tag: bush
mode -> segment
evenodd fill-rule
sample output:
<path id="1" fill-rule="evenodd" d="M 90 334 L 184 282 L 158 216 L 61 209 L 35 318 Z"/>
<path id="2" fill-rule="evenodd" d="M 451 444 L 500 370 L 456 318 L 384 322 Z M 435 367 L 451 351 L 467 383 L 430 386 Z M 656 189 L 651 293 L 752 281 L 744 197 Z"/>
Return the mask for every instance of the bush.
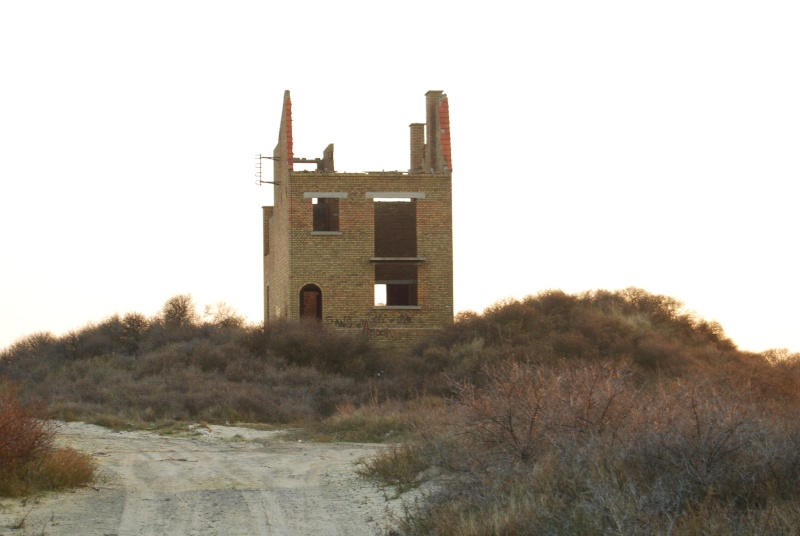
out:
<path id="1" fill-rule="evenodd" d="M 718 324 L 699 319 L 674 299 L 631 288 L 613 292 L 601 290 L 572 295 L 556 290 L 497 303 L 482 313 L 459 313 L 454 323 L 412 348 L 382 348 L 361 334 L 342 333 L 313 321 L 250 326 L 224 302 L 208 308 L 201 319 L 189 295 L 173 296 L 153 319 L 136 313 L 113 316 L 58 337 L 45 333 L 30 335 L 0 353 L 0 374 L 18 382 L 26 393 L 46 399 L 51 416 L 116 426 L 146 426 L 169 419 L 294 423 L 304 426 L 308 437 L 362 441 L 396 441 L 418 434 L 412 445 L 392 447 L 360 469 L 402 489 L 418 485 L 423 477 L 439 479 L 422 511 L 411 512 L 399 527 L 408 534 L 615 534 L 796 533 L 800 522 L 800 355 L 777 349 L 759 355 L 738 351 Z M 46 463 L 28 463 L 25 479 Z M 67 453 L 54 465 L 72 466 Z"/>
<path id="2" fill-rule="evenodd" d="M 420 448 L 392 448 L 365 463 L 363 472 L 403 489 L 417 482 L 407 468 L 439 467 L 438 488 L 420 510 L 410 511 L 399 527 L 406 534 L 620 534 L 795 533 L 800 516 L 800 457 L 795 446 L 800 437 L 797 410 L 776 413 L 741 387 L 722 390 L 703 380 L 668 379 L 643 386 L 639 373 L 628 364 L 542 366 L 520 361 L 509 361 L 482 369 L 486 378 L 483 389 L 467 382 L 457 385 L 450 424 L 430 434 Z"/>
<path id="3" fill-rule="evenodd" d="M 0 387 L 0 474 L 6 475 L 16 473 L 34 461 L 43 457 L 45 453 L 52 449 L 53 431 L 50 424 L 40 419 L 41 411 L 41 405 L 36 404 L 22 405 L 19 399 L 19 393 L 17 387 L 4 382 Z"/>
<path id="4" fill-rule="evenodd" d="M 42 406 L 38 404 L 23 405 L 20 401 L 18 389 L 14 386 L 4 382 L 0 387 L 0 496 L 15 496 L 27 494 L 39 490 L 53 490 L 80 485 L 91 481 L 93 477 L 93 467 L 89 457 L 71 449 L 57 449 L 53 447 L 55 431 L 51 423 L 42 419 Z"/>

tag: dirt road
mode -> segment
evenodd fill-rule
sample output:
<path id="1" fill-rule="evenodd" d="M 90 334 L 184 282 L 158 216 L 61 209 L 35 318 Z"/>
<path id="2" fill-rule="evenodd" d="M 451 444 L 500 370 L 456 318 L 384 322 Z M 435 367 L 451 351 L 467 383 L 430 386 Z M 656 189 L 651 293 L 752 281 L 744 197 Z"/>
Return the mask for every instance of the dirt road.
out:
<path id="1" fill-rule="evenodd" d="M 26 502 L 4 499 L 0 503 L 0 535 L 151 535 L 319 535 L 382 535 L 388 522 L 387 508 L 399 508 L 398 501 L 387 501 L 383 492 L 354 473 L 354 462 L 380 448 L 372 445 L 303 443 L 287 442 L 277 438 L 276 433 L 221 426 L 199 428 L 200 436 L 180 438 L 160 436 L 149 432 L 119 432 L 80 423 L 63 424 L 59 434 L 61 443 L 91 454 L 97 462 L 98 478 L 93 488 L 82 488 L 76 491 L 50 495 Z M 24 527 L 13 529 L 24 518 Z"/>

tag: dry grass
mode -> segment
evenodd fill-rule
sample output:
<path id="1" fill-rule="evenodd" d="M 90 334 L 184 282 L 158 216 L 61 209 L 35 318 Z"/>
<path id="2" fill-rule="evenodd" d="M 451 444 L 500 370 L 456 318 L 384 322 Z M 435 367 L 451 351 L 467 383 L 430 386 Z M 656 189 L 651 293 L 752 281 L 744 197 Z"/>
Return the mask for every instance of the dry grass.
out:
<path id="1" fill-rule="evenodd" d="M 34 477 L 38 489 L 54 490 L 74 487 L 91 482 L 93 478 L 94 468 L 90 458 L 85 454 L 69 448 L 60 448 L 50 451 L 45 455 L 36 468 Z"/>
<path id="2" fill-rule="evenodd" d="M 321 421 L 305 423 L 303 430 L 296 431 L 292 437 L 318 441 L 340 441 L 370 443 L 396 443 L 414 440 L 422 429 L 426 428 L 431 416 L 441 411 L 445 404 L 441 398 L 424 397 L 408 401 L 386 400 L 380 402 L 375 398 L 360 407 L 350 403 L 341 404 L 334 415 Z"/>
<path id="3" fill-rule="evenodd" d="M 429 460 L 424 454 L 423 450 L 419 445 L 407 444 L 394 445 L 370 458 L 360 461 L 357 471 L 361 476 L 373 478 L 384 484 L 395 487 L 399 494 L 417 486 L 419 482 L 421 473 L 430 468 Z"/>

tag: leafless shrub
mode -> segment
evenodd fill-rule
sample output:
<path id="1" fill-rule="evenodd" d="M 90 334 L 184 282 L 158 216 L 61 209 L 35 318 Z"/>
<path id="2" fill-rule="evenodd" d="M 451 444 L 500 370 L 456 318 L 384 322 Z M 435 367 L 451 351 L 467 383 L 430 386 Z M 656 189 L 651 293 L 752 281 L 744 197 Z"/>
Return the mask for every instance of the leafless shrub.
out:
<path id="1" fill-rule="evenodd" d="M 198 317 L 196 310 L 196 306 L 192 297 L 190 294 L 178 294 L 168 299 L 165 303 L 162 308 L 160 317 L 167 328 L 172 329 L 191 326 L 197 323 Z"/>
<path id="2" fill-rule="evenodd" d="M 89 459 L 86 455 L 65 449 L 54 449 L 53 444 L 55 430 L 52 423 L 42 419 L 42 405 L 33 403 L 23 404 L 17 387 L 7 382 L 0 384 L 0 495 L 13 496 L 23 495 L 41 489 L 56 489 L 78 485 L 91 480 L 93 475 L 93 469 Z"/>
<path id="3" fill-rule="evenodd" d="M 21 403 L 18 388 L 10 383 L 1 383 L 0 388 L 0 472 L 14 471 L 40 457 L 52 447 L 53 433 L 52 428 L 47 422 L 40 419 L 42 408 L 41 404 L 31 403 L 26 406 Z"/>
<path id="4" fill-rule="evenodd" d="M 240 314 L 237 309 L 222 301 L 212 305 L 206 305 L 204 309 L 203 318 L 204 322 L 213 326 L 224 328 L 241 328 L 245 326 L 245 317 Z"/>
<path id="5" fill-rule="evenodd" d="M 126 313 L 122 319 L 122 329 L 119 335 L 119 342 L 126 353 L 130 354 L 134 354 L 138 353 L 141 344 L 150 322 L 145 316 L 139 313 Z"/>
<path id="6" fill-rule="evenodd" d="M 796 448 L 800 430 L 796 414 L 774 413 L 747 392 L 720 390 L 714 382 L 674 379 L 652 384 L 643 383 L 633 365 L 566 365 L 547 367 L 513 361 L 483 369 L 487 380 L 480 389 L 468 383 L 459 384 L 448 432 L 428 435 L 424 452 L 427 462 L 443 470 L 441 490 L 420 510 L 410 512 L 399 527 L 407 534 L 663 534 L 752 533 L 762 527 L 789 527 L 800 513 L 795 503 L 800 496 L 800 456 Z M 770 521 L 769 512 L 782 517 Z M 393 467 L 383 459 L 383 467 Z"/>

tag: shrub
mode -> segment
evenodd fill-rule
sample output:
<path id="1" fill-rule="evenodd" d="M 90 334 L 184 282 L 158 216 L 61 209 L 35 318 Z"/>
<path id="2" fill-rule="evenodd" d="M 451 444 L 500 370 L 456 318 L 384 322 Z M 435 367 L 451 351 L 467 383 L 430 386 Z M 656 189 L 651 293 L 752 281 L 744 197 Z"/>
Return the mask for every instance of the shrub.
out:
<path id="1" fill-rule="evenodd" d="M 483 368 L 483 388 L 465 381 L 457 385 L 448 427 L 427 433 L 421 446 L 388 449 L 363 465 L 365 472 L 403 489 L 416 482 L 405 469 L 413 458 L 415 467 L 433 466 L 439 468 L 438 487 L 421 509 L 409 511 L 398 527 L 404 534 L 661 534 L 750 533 L 763 531 L 765 527 L 790 527 L 800 519 L 800 457 L 795 446 L 800 436 L 796 408 L 777 413 L 742 387 L 721 389 L 704 379 L 666 379 L 646 385 L 631 364 L 562 364 L 554 367 L 511 360 Z"/>
<path id="2" fill-rule="evenodd" d="M 190 294 L 179 294 L 172 297 L 163 305 L 160 318 L 168 329 L 175 329 L 183 327 L 193 326 L 197 322 L 198 318 L 194 301 Z"/>
<path id="3" fill-rule="evenodd" d="M 2 383 L 0 387 L 0 495 L 11 496 L 23 495 L 37 490 L 50 490 L 79 485 L 91 481 L 93 474 L 93 468 L 89 458 L 85 455 L 70 449 L 54 449 L 53 444 L 55 430 L 51 423 L 42 419 L 42 406 L 38 404 L 23 405 L 20 401 L 18 389 L 9 383 Z"/>
<path id="4" fill-rule="evenodd" d="M 264 330 L 264 340 L 263 345 L 266 354 L 284 359 L 287 363 L 298 366 L 309 366 L 324 372 L 348 375 L 352 377 L 359 377 L 376 372 L 372 358 L 376 350 L 370 339 L 362 333 L 354 334 L 341 332 L 314 320 L 296 322 L 280 322 L 269 324 Z"/>
<path id="5" fill-rule="evenodd" d="M 41 411 L 41 405 L 36 404 L 22 405 L 19 399 L 19 393 L 17 387 L 4 382 L 0 387 L 0 473 L 13 473 L 33 461 L 42 457 L 52 446 L 53 432 L 51 427 L 47 422 L 40 419 Z"/>

